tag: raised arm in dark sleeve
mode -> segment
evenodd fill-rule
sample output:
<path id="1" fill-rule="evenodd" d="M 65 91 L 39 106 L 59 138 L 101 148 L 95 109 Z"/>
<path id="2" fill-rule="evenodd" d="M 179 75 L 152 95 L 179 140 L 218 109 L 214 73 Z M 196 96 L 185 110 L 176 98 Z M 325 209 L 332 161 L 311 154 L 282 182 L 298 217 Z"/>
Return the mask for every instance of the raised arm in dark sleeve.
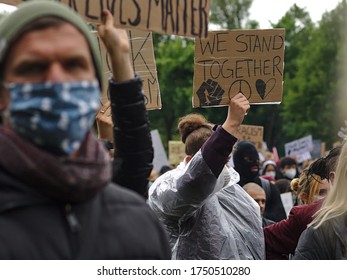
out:
<path id="1" fill-rule="evenodd" d="M 206 141 L 202 147 L 202 155 L 205 161 L 212 171 L 216 177 L 218 177 L 227 161 L 229 156 L 231 153 L 233 147 L 237 140 L 234 136 L 230 134 L 221 127 L 223 126 L 218 126 L 214 134 L 210 136 L 210 138 Z"/>
<path id="2" fill-rule="evenodd" d="M 204 144 L 201 150 L 203 158 L 216 177 L 218 177 L 222 170 L 224 166 L 227 162 L 230 155 L 233 147 L 237 140 L 234 136 L 238 134 L 238 130 L 240 126 L 244 119 L 246 113 L 250 107 L 249 102 L 246 98 L 242 93 L 238 93 L 231 99 L 229 105 L 228 109 L 228 113 L 225 121 L 222 126 L 217 127 L 215 132 Z"/>
<path id="3" fill-rule="evenodd" d="M 112 113 L 113 130 L 115 153 L 113 167 L 113 181 L 123 186 L 133 190 L 144 197 L 147 190 L 148 178 L 153 167 L 152 163 L 154 154 L 147 113 L 142 92 L 142 80 L 137 76 L 135 79 L 120 83 L 116 83 L 110 80 L 110 97 Z"/>

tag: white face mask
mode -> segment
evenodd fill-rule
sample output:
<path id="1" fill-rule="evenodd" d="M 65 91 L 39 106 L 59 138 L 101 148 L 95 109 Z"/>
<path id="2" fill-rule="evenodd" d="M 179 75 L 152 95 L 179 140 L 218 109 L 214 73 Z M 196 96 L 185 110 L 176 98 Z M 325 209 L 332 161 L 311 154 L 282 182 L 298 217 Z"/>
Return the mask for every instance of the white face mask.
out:
<path id="1" fill-rule="evenodd" d="M 296 173 L 296 169 L 292 168 L 293 169 L 288 169 L 284 171 L 284 174 L 287 178 L 292 179 L 295 177 Z"/>
<path id="2" fill-rule="evenodd" d="M 270 177 L 275 178 L 276 172 L 274 171 L 269 171 L 265 173 L 265 175 Z"/>

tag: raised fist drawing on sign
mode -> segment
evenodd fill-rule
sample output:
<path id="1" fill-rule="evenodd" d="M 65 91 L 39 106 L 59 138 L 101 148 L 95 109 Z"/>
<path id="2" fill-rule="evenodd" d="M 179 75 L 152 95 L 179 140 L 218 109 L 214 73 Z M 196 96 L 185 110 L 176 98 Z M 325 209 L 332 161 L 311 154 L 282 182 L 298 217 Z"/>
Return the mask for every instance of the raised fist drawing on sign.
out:
<path id="1" fill-rule="evenodd" d="M 219 105 L 222 99 L 222 97 L 224 93 L 224 91 L 221 86 L 217 82 L 210 79 L 209 79 L 205 82 L 203 82 L 199 88 L 196 93 L 198 97 L 200 102 L 200 106 L 208 106 Z"/>

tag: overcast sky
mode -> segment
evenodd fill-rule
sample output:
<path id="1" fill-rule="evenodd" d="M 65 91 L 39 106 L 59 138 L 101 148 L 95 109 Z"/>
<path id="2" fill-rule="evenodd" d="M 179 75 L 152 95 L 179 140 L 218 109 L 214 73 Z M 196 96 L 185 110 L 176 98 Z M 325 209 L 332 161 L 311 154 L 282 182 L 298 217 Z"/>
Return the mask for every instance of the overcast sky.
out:
<path id="1" fill-rule="evenodd" d="M 260 25 L 260 28 L 271 28 L 269 21 L 273 23 L 277 23 L 280 18 L 288 11 L 290 7 L 296 3 L 298 7 L 304 8 L 308 11 L 313 21 L 316 22 L 320 20 L 323 13 L 331 10 L 335 8 L 342 0 L 254 0 L 250 10 L 250 18 L 258 21 Z"/>
<path id="2" fill-rule="evenodd" d="M 258 21 L 260 25 L 260 28 L 271 28 L 270 22 L 277 23 L 280 18 L 285 14 L 295 2 L 299 7 L 304 8 L 308 11 L 313 21 L 316 22 L 319 20 L 324 12 L 329 11 L 335 8 L 342 0 L 254 0 L 250 10 L 250 18 Z M 15 7 L 3 4 L 0 4 L 0 9 L 5 9 L 11 11 Z"/>

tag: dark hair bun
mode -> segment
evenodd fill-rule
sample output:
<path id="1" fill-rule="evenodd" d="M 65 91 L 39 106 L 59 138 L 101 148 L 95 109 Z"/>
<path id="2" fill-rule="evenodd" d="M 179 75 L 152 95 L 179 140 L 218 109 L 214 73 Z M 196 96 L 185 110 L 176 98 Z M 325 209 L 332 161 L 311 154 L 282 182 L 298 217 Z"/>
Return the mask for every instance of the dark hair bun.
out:
<path id="1" fill-rule="evenodd" d="M 188 114 L 180 119 L 178 125 L 179 134 L 181 135 L 181 139 L 184 144 L 186 140 L 189 135 L 194 131 L 202 127 L 209 127 L 209 124 L 205 117 L 199 114 Z"/>

